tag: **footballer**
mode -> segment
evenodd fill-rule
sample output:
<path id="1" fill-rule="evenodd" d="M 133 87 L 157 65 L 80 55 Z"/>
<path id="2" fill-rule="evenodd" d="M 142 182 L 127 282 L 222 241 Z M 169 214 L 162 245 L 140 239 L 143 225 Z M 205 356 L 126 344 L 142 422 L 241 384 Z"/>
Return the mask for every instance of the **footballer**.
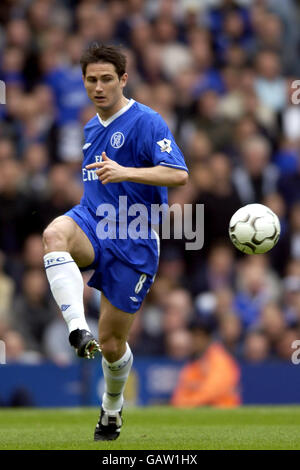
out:
<path id="1" fill-rule="evenodd" d="M 84 193 L 80 203 L 63 215 L 53 220 L 43 233 L 45 268 L 51 291 L 69 328 L 69 340 L 79 357 L 93 358 L 97 350 L 101 351 L 105 388 L 102 400 L 100 415 L 94 434 L 94 440 L 113 440 L 119 437 L 122 423 L 123 392 L 133 361 L 133 356 L 127 341 L 131 325 L 153 281 L 158 268 L 159 254 L 159 240 L 158 235 L 141 238 L 120 236 L 119 227 L 115 237 L 99 237 L 97 227 L 102 218 L 101 205 L 108 204 L 115 208 L 115 219 L 120 218 L 119 197 L 126 195 L 129 207 L 135 204 L 141 204 L 150 209 L 152 204 L 162 204 L 167 202 L 167 187 L 183 185 L 188 181 L 188 171 L 183 156 L 166 124 L 159 114 L 148 107 L 124 96 L 123 92 L 127 82 L 126 58 L 118 47 L 94 43 L 82 54 L 81 63 L 84 85 L 88 96 L 94 105 L 96 114 L 84 127 L 83 161 L 82 170 Z M 99 326 L 99 343 L 92 335 L 84 315 L 82 268 L 95 271 L 87 284 L 101 291 L 101 300 Z M 149 219 L 149 235 L 152 230 Z"/>

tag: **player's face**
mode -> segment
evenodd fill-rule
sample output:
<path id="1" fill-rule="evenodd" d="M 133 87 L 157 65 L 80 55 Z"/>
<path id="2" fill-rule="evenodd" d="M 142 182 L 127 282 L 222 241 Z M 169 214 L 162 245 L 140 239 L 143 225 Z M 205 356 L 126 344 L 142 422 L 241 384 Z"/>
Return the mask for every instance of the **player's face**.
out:
<path id="1" fill-rule="evenodd" d="M 88 96 L 94 104 L 98 112 L 107 116 L 112 115 L 118 111 L 123 105 L 123 98 L 124 100 L 123 90 L 126 84 L 128 75 L 126 73 L 119 79 L 118 75 L 113 64 L 107 63 L 92 63 L 87 66 L 86 71 L 86 75 L 83 77 L 84 83 Z"/>

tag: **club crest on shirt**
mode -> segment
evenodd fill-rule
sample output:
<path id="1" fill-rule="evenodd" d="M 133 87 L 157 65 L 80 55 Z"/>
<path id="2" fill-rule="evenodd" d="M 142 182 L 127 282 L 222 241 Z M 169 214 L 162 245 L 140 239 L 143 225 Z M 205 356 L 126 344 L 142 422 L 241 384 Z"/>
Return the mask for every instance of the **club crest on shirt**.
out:
<path id="1" fill-rule="evenodd" d="M 125 138 L 123 133 L 118 131 L 119 132 L 115 132 L 111 137 L 110 142 L 112 147 L 115 148 L 120 148 L 124 144 Z"/>
<path id="2" fill-rule="evenodd" d="M 170 153 L 172 149 L 171 144 L 171 140 L 166 138 L 156 142 L 160 146 L 161 152 L 165 152 Z"/>

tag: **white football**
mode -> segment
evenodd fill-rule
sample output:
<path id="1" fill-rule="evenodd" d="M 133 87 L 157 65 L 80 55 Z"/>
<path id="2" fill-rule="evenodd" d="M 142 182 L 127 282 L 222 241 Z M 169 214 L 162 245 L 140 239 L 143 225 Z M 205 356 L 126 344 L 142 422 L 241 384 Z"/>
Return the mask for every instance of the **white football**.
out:
<path id="1" fill-rule="evenodd" d="M 271 209 L 264 205 L 260 204 L 249 204 L 237 210 L 232 217 L 229 224 L 229 235 L 232 242 L 236 248 L 245 253 L 250 254 L 257 254 L 266 253 L 275 246 L 280 236 L 280 223 L 278 217 Z"/>

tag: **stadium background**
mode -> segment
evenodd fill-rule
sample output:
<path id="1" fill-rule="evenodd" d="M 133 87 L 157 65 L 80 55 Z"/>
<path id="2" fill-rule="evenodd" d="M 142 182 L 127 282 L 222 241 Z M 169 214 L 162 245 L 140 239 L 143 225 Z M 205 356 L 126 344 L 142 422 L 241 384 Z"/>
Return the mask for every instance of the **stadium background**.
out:
<path id="1" fill-rule="evenodd" d="M 174 371 L 190 357 L 190 337 L 187 327 L 193 315 L 212 315 L 218 320 L 214 335 L 242 364 L 244 392 L 256 388 L 247 402 L 300 402 L 297 367 L 291 363 L 292 342 L 300 337 L 300 107 L 292 103 L 292 82 L 300 77 L 299 48 L 299 2 L 290 0 L 231 1 L 195 0 L 160 1 L 126 0 L 99 1 L 3 0 L 0 5 L 0 78 L 6 84 L 6 104 L 0 106 L 0 337 L 6 346 L 6 365 L 1 366 L 0 404 L 64 404 L 93 403 L 95 365 L 83 367 L 69 346 L 67 329 L 50 294 L 43 268 L 42 231 L 51 220 L 79 202 L 81 195 L 81 169 L 82 127 L 95 113 L 85 94 L 78 64 L 82 49 L 93 40 L 122 45 L 128 58 L 129 83 L 125 94 L 156 109 L 167 122 L 184 154 L 190 171 L 190 181 L 185 187 L 170 190 L 169 203 L 205 203 L 205 241 L 203 249 L 197 252 L 184 250 L 184 240 L 163 242 L 159 274 L 133 329 L 130 342 L 136 361 L 150 361 L 150 371 L 156 379 L 151 383 L 167 383 L 157 396 L 141 399 L 141 403 L 167 400 L 174 384 Z M 268 255 L 246 256 L 239 254 L 228 242 L 227 228 L 230 217 L 237 208 L 251 202 L 265 203 L 280 216 L 282 233 L 279 243 Z M 86 314 L 93 330 L 97 328 L 99 294 L 87 287 L 85 293 Z M 78 392 L 82 374 L 91 381 L 91 389 Z M 59 391 L 60 378 L 69 381 L 60 383 L 70 391 L 62 397 Z M 136 402 L 134 376 L 130 401 Z M 41 385 L 41 375 L 51 391 L 44 399 L 47 388 Z M 170 368 L 159 371 L 164 360 Z M 57 383 L 54 393 L 50 386 Z M 57 365 L 45 365 L 49 360 Z M 281 390 L 276 399 L 276 388 Z"/>

